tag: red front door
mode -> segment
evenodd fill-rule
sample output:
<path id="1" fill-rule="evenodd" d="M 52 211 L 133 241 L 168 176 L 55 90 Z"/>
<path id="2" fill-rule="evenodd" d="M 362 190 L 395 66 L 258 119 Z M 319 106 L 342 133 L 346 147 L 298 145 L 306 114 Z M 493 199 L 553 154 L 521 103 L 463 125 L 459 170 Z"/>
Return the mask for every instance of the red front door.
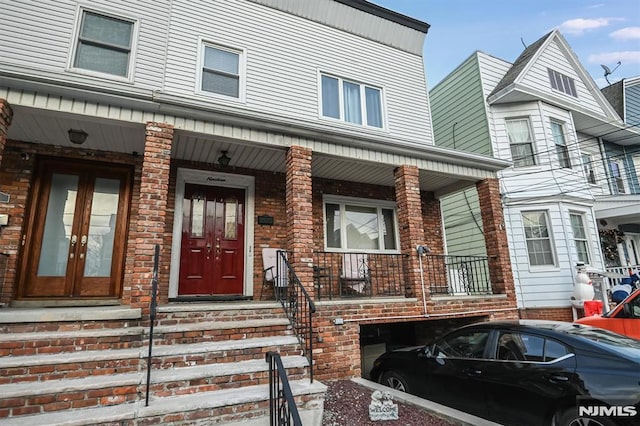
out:
<path id="1" fill-rule="evenodd" d="M 179 295 L 242 295 L 244 278 L 244 207 L 245 191 L 242 189 L 186 184 L 184 197 L 179 288 Z"/>

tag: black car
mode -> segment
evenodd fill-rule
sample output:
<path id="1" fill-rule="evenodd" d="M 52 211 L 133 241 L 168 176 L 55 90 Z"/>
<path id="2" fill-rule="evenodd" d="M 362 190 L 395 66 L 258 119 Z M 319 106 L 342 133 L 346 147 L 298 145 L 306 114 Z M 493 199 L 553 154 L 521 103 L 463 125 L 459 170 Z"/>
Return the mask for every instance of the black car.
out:
<path id="1" fill-rule="evenodd" d="M 561 426 L 640 425 L 640 341 L 597 328 L 565 322 L 521 320 L 477 323 L 457 329 L 428 345 L 385 353 L 376 360 L 371 371 L 371 378 L 385 385 L 506 425 Z"/>

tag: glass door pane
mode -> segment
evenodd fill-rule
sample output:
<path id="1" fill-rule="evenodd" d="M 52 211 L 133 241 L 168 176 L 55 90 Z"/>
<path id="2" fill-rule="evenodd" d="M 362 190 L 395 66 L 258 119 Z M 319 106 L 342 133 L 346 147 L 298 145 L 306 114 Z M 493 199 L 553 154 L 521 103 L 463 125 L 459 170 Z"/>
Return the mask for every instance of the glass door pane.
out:
<path id="1" fill-rule="evenodd" d="M 88 236 L 87 240 L 86 257 L 84 272 L 84 277 L 109 277 L 111 273 L 112 260 L 117 218 L 117 214 L 120 184 L 120 180 L 114 179 L 96 178 L 91 211 Z"/>
<path id="2" fill-rule="evenodd" d="M 70 175 L 54 174 L 48 199 L 47 211 L 38 266 L 38 276 L 53 276 L 60 277 L 65 276 L 67 267 L 73 222 L 78 190 L 79 176 Z"/>

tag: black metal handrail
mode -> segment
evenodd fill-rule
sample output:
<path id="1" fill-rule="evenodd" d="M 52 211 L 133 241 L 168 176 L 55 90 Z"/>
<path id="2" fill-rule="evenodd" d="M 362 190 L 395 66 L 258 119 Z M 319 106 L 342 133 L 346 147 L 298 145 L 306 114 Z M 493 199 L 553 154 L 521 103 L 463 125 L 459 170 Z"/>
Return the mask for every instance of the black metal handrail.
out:
<path id="1" fill-rule="evenodd" d="M 156 318 L 157 302 L 158 273 L 159 265 L 159 245 L 156 245 L 154 255 L 154 264 L 153 268 L 152 285 L 150 308 L 150 320 L 149 343 L 147 362 L 146 392 L 145 406 L 149 406 L 150 381 L 152 361 L 153 331 Z"/>
<path id="2" fill-rule="evenodd" d="M 316 311 L 315 305 L 308 293 L 300 281 L 288 260 L 286 251 L 278 251 L 278 260 L 276 263 L 276 277 L 286 277 L 285 282 L 277 280 L 276 289 L 276 298 L 280 301 L 291 324 L 293 330 L 303 348 L 303 353 L 306 357 L 309 363 L 310 381 L 313 382 L 313 325 L 312 316 Z"/>
<path id="3" fill-rule="evenodd" d="M 424 264 L 424 277 L 425 281 L 430 287 L 431 294 L 464 295 L 473 295 L 492 294 L 492 287 L 489 266 L 489 257 L 483 256 L 464 256 L 427 254 L 421 259 Z"/>
<path id="4" fill-rule="evenodd" d="M 269 365 L 269 406 L 270 426 L 281 425 L 302 425 L 300 417 L 281 358 L 277 352 L 266 352 L 266 361 Z"/>

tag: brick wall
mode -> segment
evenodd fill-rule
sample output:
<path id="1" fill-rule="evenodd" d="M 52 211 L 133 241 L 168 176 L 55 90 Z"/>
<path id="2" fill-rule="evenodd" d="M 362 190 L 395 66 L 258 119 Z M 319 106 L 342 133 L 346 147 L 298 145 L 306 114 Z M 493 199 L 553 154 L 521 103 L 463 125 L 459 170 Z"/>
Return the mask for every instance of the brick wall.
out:
<path id="1" fill-rule="evenodd" d="M 4 99 L 0 98 L 0 165 L 2 162 L 3 154 L 5 146 L 7 141 L 7 137 L 8 129 L 11 123 L 13 116 L 13 112 L 8 102 Z"/>
<path id="2" fill-rule="evenodd" d="M 564 321 L 573 322 L 573 313 L 571 307 L 565 308 L 532 308 L 520 309 L 520 318 L 525 319 L 534 319 L 547 320 Z M 579 316 L 583 316 L 581 309 L 577 312 Z"/>

